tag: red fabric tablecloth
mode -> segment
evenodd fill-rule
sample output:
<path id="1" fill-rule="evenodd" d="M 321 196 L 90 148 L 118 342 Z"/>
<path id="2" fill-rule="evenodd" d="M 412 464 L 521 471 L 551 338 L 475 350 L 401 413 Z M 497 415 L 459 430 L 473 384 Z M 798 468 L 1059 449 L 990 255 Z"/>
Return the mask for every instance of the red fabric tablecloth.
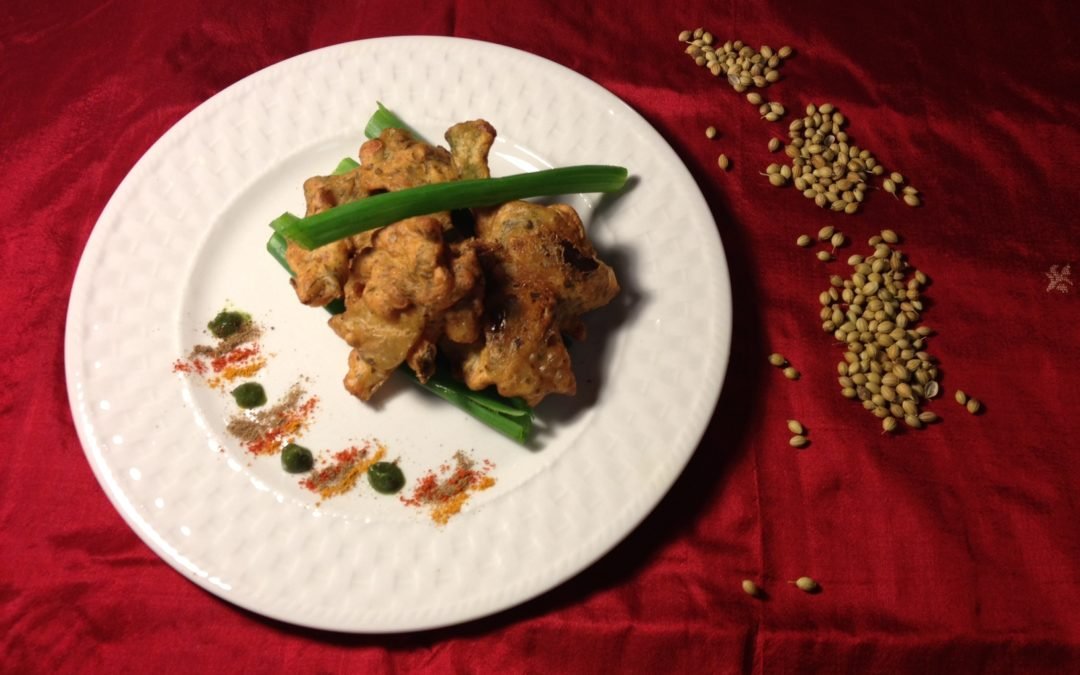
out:
<path id="1" fill-rule="evenodd" d="M 0 9 L 0 200 L 6 220 L 0 241 L 3 467 L 0 476 L 0 668 L 6 672 L 197 672 L 222 670 L 320 672 L 1064 672 L 1080 665 L 1080 430 L 1074 397 L 1080 358 L 1080 248 L 1076 215 L 1080 108 L 1076 10 L 1061 2 L 748 3 L 414 2 L 352 3 L 68 2 L 6 2 Z M 62 344 L 67 297 L 83 246 L 109 196 L 144 151 L 177 120 L 216 92 L 258 69 L 311 49 L 355 39 L 396 34 L 451 34 L 512 45 L 569 66 L 614 91 L 653 123 L 689 165 L 714 211 L 732 269 L 735 305 L 733 358 L 717 412 L 687 471 L 645 523 L 595 566 L 532 602 L 478 622 L 418 634 L 375 636 L 329 634 L 281 624 L 238 609 L 199 589 L 158 559 L 121 520 L 94 479 L 74 432 L 65 388 Z M 946 399 L 932 404 L 945 420 L 924 431 L 883 438 L 876 419 L 839 395 L 834 368 L 842 352 L 820 328 L 818 296 L 843 263 L 821 264 L 793 241 L 830 223 L 841 227 L 858 245 L 885 226 L 898 231 L 912 263 L 931 276 L 925 321 L 937 331 L 928 348 L 941 361 Z M 727 85 L 692 64 L 675 40 L 679 30 L 701 25 L 726 38 L 798 50 L 766 97 L 794 108 L 831 100 L 851 119 L 850 134 L 923 191 L 925 206 L 911 210 L 876 192 L 858 216 L 835 216 L 787 190 L 772 189 L 758 172 L 773 159 L 765 143 L 787 126 L 767 123 Z M 785 419 L 795 416 L 811 429 L 812 445 L 801 452 L 789 447 Z M 986 413 L 972 417 L 947 398 L 959 387 L 982 399 Z M 782 351 L 803 373 L 791 383 L 765 361 L 770 351 Z M 808 597 L 786 583 L 808 573 L 824 590 Z M 754 600 L 739 589 L 743 578 L 756 579 L 768 596 Z M 720 151 L 733 159 L 730 173 L 716 169 Z M 712 123 L 721 133 L 709 142 L 702 131 Z"/>

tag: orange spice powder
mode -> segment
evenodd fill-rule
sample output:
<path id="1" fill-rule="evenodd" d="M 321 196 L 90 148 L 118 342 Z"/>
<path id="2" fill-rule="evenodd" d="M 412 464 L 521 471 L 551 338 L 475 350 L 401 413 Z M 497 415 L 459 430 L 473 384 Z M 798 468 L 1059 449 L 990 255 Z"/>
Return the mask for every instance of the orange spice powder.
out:
<path id="1" fill-rule="evenodd" d="M 324 500 L 344 494 L 352 490 L 363 475 L 370 467 L 384 458 L 386 454 L 385 447 L 376 442 L 374 453 L 371 452 L 371 446 L 353 447 L 334 453 L 332 464 L 317 471 L 300 482 L 301 486 L 319 494 Z"/>

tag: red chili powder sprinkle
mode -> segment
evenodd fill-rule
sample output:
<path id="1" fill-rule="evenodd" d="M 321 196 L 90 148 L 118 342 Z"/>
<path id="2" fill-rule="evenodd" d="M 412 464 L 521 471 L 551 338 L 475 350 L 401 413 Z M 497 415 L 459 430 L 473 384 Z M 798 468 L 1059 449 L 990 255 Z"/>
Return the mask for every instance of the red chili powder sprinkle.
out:
<path id="1" fill-rule="evenodd" d="M 178 359 L 174 362 L 172 370 L 176 373 L 193 373 L 201 375 L 205 374 L 206 370 L 205 364 L 200 360 L 187 361 L 182 359 Z"/>
<path id="2" fill-rule="evenodd" d="M 211 367 L 214 373 L 219 373 L 231 364 L 236 364 L 258 355 L 260 351 L 258 344 L 247 347 L 239 347 L 223 355 L 214 358 L 211 362 Z"/>
<path id="3" fill-rule="evenodd" d="M 411 496 L 402 496 L 400 501 L 409 506 L 430 506 L 430 517 L 438 524 L 442 525 L 459 512 L 472 494 L 492 487 L 496 480 L 487 474 L 495 465 L 486 459 L 478 469 L 475 461 L 459 450 L 454 456 L 455 466 L 451 467 L 448 463 L 442 464 L 437 471 L 431 471 L 418 479 Z"/>
<path id="4" fill-rule="evenodd" d="M 173 365 L 173 372 L 205 376 L 211 371 L 217 376 L 207 380 L 207 384 L 212 388 L 218 388 L 240 377 L 249 377 L 263 368 L 266 364 L 266 359 L 262 356 L 258 340 L 263 331 L 260 326 L 249 320 L 236 332 L 225 338 L 218 339 L 212 345 L 202 344 L 193 347 L 186 359 L 177 359 Z"/>
<path id="5" fill-rule="evenodd" d="M 317 492 L 324 499 L 343 494 L 354 488 L 361 476 L 375 463 L 382 460 L 386 453 L 385 448 L 376 442 L 374 454 L 371 452 L 372 444 L 368 442 L 361 447 L 354 446 L 331 454 L 331 464 L 315 472 L 310 476 L 300 481 L 301 486 L 313 492 Z"/>
<path id="6" fill-rule="evenodd" d="M 307 425 L 310 416 L 317 404 L 317 397 L 313 396 L 297 408 L 283 412 L 276 424 L 272 426 L 260 437 L 246 444 L 248 451 L 256 455 L 264 455 L 276 453 L 287 442 L 298 435 L 301 430 Z"/>

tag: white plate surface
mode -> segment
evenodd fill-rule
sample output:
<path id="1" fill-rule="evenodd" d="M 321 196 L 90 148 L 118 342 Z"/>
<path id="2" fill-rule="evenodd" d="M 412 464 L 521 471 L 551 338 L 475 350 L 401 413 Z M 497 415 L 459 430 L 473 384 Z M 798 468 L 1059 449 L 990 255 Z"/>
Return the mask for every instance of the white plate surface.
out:
<path id="1" fill-rule="evenodd" d="M 66 333 L 67 380 L 75 423 L 90 464 L 106 493 L 131 527 L 164 560 L 204 589 L 252 611 L 297 624 L 356 633 L 419 630 L 471 620 L 516 605 L 557 585 L 595 561 L 628 534 L 667 492 L 691 456 L 716 405 L 729 353 L 731 312 L 728 271 L 713 219 L 694 181 L 671 147 L 635 112 L 597 84 L 555 63 L 503 46 L 454 38 L 396 37 L 343 44 L 304 54 L 258 72 L 211 98 L 168 131 L 135 166 L 107 205 L 90 237 L 73 286 Z M 376 407 L 355 401 L 341 387 L 348 349 L 325 325 L 326 313 L 298 305 L 282 270 L 264 252 L 269 220 L 284 210 L 303 211 L 302 181 L 355 154 L 376 99 L 396 110 L 427 138 L 440 139 L 445 128 L 460 120 L 485 118 L 499 130 L 491 161 L 494 175 L 553 166 L 601 162 L 629 167 L 634 185 L 617 199 L 578 194 L 564 199 L 579 209 L 602 258 L 614 266 L 624 290 L 613 304 L 586 317 L 590 338 L 572 349 L 580 390 L 575 400 L 546 401 L 536 410 L 541 428 L 529 449 L 515 444 L 407 383 L 388 383 Z M 366 488 L 321 503 L 281 469 L 277 457 L 252 458 L 223 428 L 235 408 L 230 396 L 171 370 L 173 362 L 206 338 L 204 324 L 227 303 L 249 312 L 268 329 L 262 348 L 274 355 L 259 377 L 272 399 L 302 376 L 321 403 L 303 443 L 314 449 L 339 449 L 366 439 L 379 439 L 412 480 L 463 450 L 494 463 L 495 487 L 473 495 L 461 513 L 439 528 L 423 512 Z"/>

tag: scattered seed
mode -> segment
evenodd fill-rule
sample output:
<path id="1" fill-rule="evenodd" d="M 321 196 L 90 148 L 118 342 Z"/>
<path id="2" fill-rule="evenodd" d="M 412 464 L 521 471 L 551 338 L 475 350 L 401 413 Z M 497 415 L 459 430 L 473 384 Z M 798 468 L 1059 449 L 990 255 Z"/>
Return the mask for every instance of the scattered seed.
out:
<path id="1" fill-rule="evenodd" d="M 678 40 L 681 42 L 688 42 L 691 38 L 691 31 L 687 30 L 684 30 L 679 33 Z"/>
<path id="2" fill-rule="evenodd" d="M 805 436 L 801 435 L 795 435 L 790 438 L 789 443 L 792 447 L 799 448 L 803 448 L 808 444 L 808 440 Z"/>
<path id="3" fill-rule="evenodd" d="M 818 233 L 818 239 L 821 241 L 827 241 L 832 237 L 835 232 L 835 228 L 832 226 L 825 226 L 820 229 Z"/>
<path id="4" fill-rule="evenodd" d="M 832 254 L 827 251 L 821 250 L 823 251 L 818 251 L 816 255 L 817 259 L 823 262 L 827 262 L 833 259 Z"/>
<path id="5" fill-rule="evenodd" d="M 932 399 L 938 396 L 939 390 L 939 386 L 936 380 L 932 380 L 927 383 L 925 387 L 924 394 L 927 399 Z"/>
<path id="6" fill-rule="evenodd" d="M 713 126 L 708 126 L 705 131 L 705 134 L 707 138 L 711 139 L 715 138 L 717 134 L 717 129 Z"/>
<path id="7" fill-rule="evenodd" d="M 761 105 L 763 100 L 761 95 L 756 92 L 751 92 L 746 95 L 746 99 L 753 105 Z"/>
<path id="8" fill-rule="evenodd" d="M 760 590 L 756 583 L 748 579 L 744 579 L 741 584 L 743 590 L 748 596 L 756 597 L 760 594 Z"/>
<path id="9" fill-rule="evenodd" d="M 775 152 L 779 150 L 782 144 L 780 139 L 774 137 L 769 141 L 768 146 L 768 150 L 771 152 Z"/>
<path id="10" fill-rule="evenodd" d="M 814 579 L 804 576 L 796 580 L 795 584 L 797 588 L 807 593 L 813 593 L 819 590 L 820 588 L 819 584 Z"/>
<path id="11" fill-rule="evenodd" d="M 886 417 L 882 418 L 882 427 L 884 433 L 890 433 L 894 432 L 897 428 L 897 423 L 896 418 L 891 416 Z"/>
<path id="12" fill-rule="evenodd" d="M 812 245 L 813 241 L 808 235 L 803 234 L 798 237 L 796 242 L 798 246 L 803 247 L 808 247 Z"/>
<path id="13" fill-rule="evenodd" d="M 880 235 L 883 241 L 887 243 L 894 244 L 899 241 L 898 235 L 894 231 L 889 229 L 886 229 L 881 231 Z"/>
<path id="14" fill-rule="evenodd" d="M 784 368 L 783 374 L 787 379 L 792 380 L 797 380 L 800 375 L 798 371 L 794 368 L 790 366 Z"/>
<path id="15" fill-rule="evenodd" d="M 903 201 L 908 205 L 912 207 L 917 207 L 921 205 L 921 201 L 919 197 L 913 194 L 905 194 L 903 197 Z"/>
<path id="16" fill-rule="evenodd" d="M 802 424 L 796 420 L 790 418 L 787 422 L 787 427 L 789 431 L 793 434 L 798 435 L 802 435 L 806 432 Z"/>
<path id="17" fill-rule="evenodd" d="M 966 408 L 969 413 L 973 414 L 977 414 L 981 408 L 981 404 L 979 400 L 975 398 L 969 398 L 966 403 Z"/>
<path id="18" fill-rule="evenodd" d="M 725 154 L 721 154 L 718 158 L 717 162 L 720 169 L 727 172 L 730 166 L 730 162 L 728 158 Z"/>
<path id="19" fill-rule="evenodd" d="M 793 49 L 789 46 L 785 45 L 779 49 L 777 53 L 781 59 L 786 59 L 790 57 L 793 53 Z"/>
<path id="20" fill-rule="evenodd" d="M 833 234 L 830 240 L 831 245 L 835 248 L 838 248 L 842 246 L 846 243 L 846 239 L 842 233 L 836 232 L 838 233 Z"/>
<path id="21" fill-rule="evenodd" d="M 770 364 L 777 367 L 781 367 L 785 366 L 788 362 L 781 354 L 777 353 L 773 353 L 769 355 L 768 360 Z"/>
<path id="22" fill-rule="evenodd" d="M 918 414 L 918 419 L 925 424 L 932 424 L 938 422 L 940 418 L 934 413 L 930 411 L 924 411 Z"/>
<path id="23" fill-rule="evenodd" d="M 897 185 L 904 183 L 904 178 L 901 173 L 895 172 L 890 173 L 890 179 Z"/>
<path id="24" fill-rule="evenodd" d="M 955 394 L 955 399 L 958 404 L 962 405 L 966 405 L 968 401 L 968 398 L 965 392 L 961 390 L 957 390 Z"/>

